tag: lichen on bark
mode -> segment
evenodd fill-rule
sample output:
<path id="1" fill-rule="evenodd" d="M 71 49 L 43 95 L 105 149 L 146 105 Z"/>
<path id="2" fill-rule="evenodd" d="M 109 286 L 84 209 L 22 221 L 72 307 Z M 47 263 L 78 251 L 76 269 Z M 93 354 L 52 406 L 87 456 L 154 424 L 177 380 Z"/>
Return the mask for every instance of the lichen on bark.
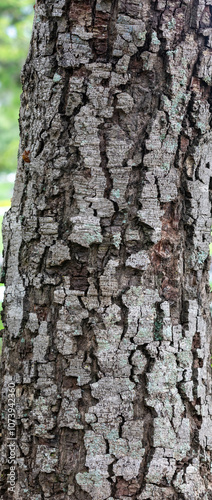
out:
<path id="1" fill-rule="evenodd" d="M 4 336 L 1 369 L 2 387 L 1 500 L 11 499 L 7 482 L 7 405 L 8 383 L 12 380 L 16 383 L 17 473 L 14 499 L 95 500 L 196 500 L 212 498 L 212 480 L 210 468 L 212 447 L 211 421 L 212 417 L 210 356 L 211 328 L 208 279 L 208 250 L 211 226 L 212 146 L 211 121 L 211 94 L 212 2 L 205 0 L 191 1 L 131 0 L 37 0 L 31 45 L 22 74 L 23 90 L 20 113 L 20 143 L 17 175 L 11 209 L 4 218 L 4 269 L 6 288 L 4 304 Z M 30 151 L 30 162 L 23 162 L 24 150 Z"/>

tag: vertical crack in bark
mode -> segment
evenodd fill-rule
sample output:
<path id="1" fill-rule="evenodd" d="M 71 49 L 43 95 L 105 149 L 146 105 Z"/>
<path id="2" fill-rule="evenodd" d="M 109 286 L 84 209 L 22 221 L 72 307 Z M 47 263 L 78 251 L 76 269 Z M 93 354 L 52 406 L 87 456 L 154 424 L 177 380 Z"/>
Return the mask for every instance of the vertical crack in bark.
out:
<path id="1" fill-rule="evenodd" d="M 116 22 L 118 13 L 119 1 L 120 0 L 112 0 L 111 3 L 110 19 L 109 20 L 107 30 L 108 31 L 107 38 L 107 60 L 110 61 L 112 56 L 113 46 L 116 35 Z"/>
<path id="2" fill-rule="evenodd" d="M 93 29 L 95 25 L 96 9 L 97 0 L 91 0 L 92 14 L 92 25 Z"/>
<path id="3" fill-rule="evenodd" d="M 154 413 L 153 409 L 146 404 L 145 399 L 149 396 L 146 387 L 147 375 L 151 372 L 153 365 L 155 361 L 151 357 L 148 352 L 145 345 L 142 345 L 141 349 L 143 354 L 144 354 L 147 361 L 147 364 L 145 369 L 145 373 L 142 377 L 143 401 L 142 401 L 145 411 L 144 422 L 144 426 L 143 445 L 145 449 L 144 457 L 143 458 L 139 472 L 139 481 L 140 487 L 138 493 L 139 495 L 145 490 L 146 482 L 146 478 L 151 461 L 154 454 L 153 438 L 154 432 L 153 428 L 154 428 L 153 424 L 154 420 Z"/>
<path id="4" fill-rule="evenodd" d="M 106 132 L 104 129 L 104 125 L 99 127 L 100 148 L 101 161 L 101 165 L 100 166 L 102 169 L 104 173 L 106 180 L 106 187 L 104 193 L 104 197 L 108 199 L 110 199 L 110 195 L 113 188 L 113 180 L 110 172 L 107 166 L 108 165 L 107 148 Z"/>

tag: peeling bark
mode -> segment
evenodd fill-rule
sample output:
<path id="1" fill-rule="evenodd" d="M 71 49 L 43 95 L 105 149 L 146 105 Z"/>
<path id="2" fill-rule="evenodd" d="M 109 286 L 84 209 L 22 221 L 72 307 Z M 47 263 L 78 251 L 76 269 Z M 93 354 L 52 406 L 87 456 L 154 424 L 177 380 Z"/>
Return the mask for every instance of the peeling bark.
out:
<path id="1" fill-rule="evenodd" d="M 208 258 L 211 224 L 212 161 L 211 106 L 212 64 L 212 1 L 118 0 L 37 0 L 31 45 L 22 75 L 23 90 L 20 114 L 20 143 L 17 175 L 11 209 L 5 216 L 3 225 L 6 296 L 4 303 L 4 334 L 1 373 L 2 380 L 1 499 L 108 500 L 189 500 L 212 499 L 212 479 L 210 471 L 210 456 L 212 449 L 212 423 L 210 345 L 211 322 L 209 309 Z M 9 381 L 16 383 L 16 484 L 14 494 L 8 491 L 8 454 L 7 397 Z"/>

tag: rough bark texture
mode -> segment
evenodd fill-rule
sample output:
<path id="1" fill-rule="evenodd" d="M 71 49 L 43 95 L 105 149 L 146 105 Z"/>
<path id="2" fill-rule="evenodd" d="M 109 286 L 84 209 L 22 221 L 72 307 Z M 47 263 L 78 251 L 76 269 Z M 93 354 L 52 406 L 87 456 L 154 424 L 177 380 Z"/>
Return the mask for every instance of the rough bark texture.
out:
<path id="1" fill-rule="evenodd" d="M 39 0 L 35 7 L 35 18 L 31 46 L 23 72 L 23 90 L 20 117 L 20 140 L 19 162 L 12 207 L 4 218 L 4 271 L 6 283 L 4 310 L 5 329 L 2 362 L 2 459 L 1 499 L 10 499 L 6 483 L 7 465 L 7 394 L 9 381 L 15 380 L 17 408 L 17 478 L 14 499 L 95 500 L 187 500 L 212 499 L 212 478 L 210 474 L 210 454 L 212 450 L 212 415 L 210 359 L 210 328 L 208 277 L 208 247 L 210 240 L 212 177 L 211 93 L 212 77 L 212 0 L 206 0 L 131 0 Z"/>

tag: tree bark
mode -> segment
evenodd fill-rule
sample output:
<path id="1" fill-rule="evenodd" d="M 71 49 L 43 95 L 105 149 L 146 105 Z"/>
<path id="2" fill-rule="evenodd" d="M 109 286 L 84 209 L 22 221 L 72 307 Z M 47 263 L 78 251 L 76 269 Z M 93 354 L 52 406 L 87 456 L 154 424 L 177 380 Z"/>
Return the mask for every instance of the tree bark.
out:
<path id="1" fill-rule="evenodd" d="M 212 478 L 210 472 L 210 456 L 212 449 L 212 420 L 210 350 L 211 321 L 209 309 L 208 258 L 211 224 L 212 164 L 211 105 L 212 65 L 212 0 L 196 0 L 151 0 L 37 0 L 32 40 L 22 76 L 23 89 L 20 114 L 20 144 L 17 175 L 11 209 L 4 218 L 4 270 L 6 293 L 4 304 L 4 335 L 1 372 L 2 386 L 1 499 L 108 500 L 187 500 L 212 499 Z M 9 489 L 10 428 L 8 424 L 11 381 L 16 387 L 16 478 L 14 492 Z"/>

